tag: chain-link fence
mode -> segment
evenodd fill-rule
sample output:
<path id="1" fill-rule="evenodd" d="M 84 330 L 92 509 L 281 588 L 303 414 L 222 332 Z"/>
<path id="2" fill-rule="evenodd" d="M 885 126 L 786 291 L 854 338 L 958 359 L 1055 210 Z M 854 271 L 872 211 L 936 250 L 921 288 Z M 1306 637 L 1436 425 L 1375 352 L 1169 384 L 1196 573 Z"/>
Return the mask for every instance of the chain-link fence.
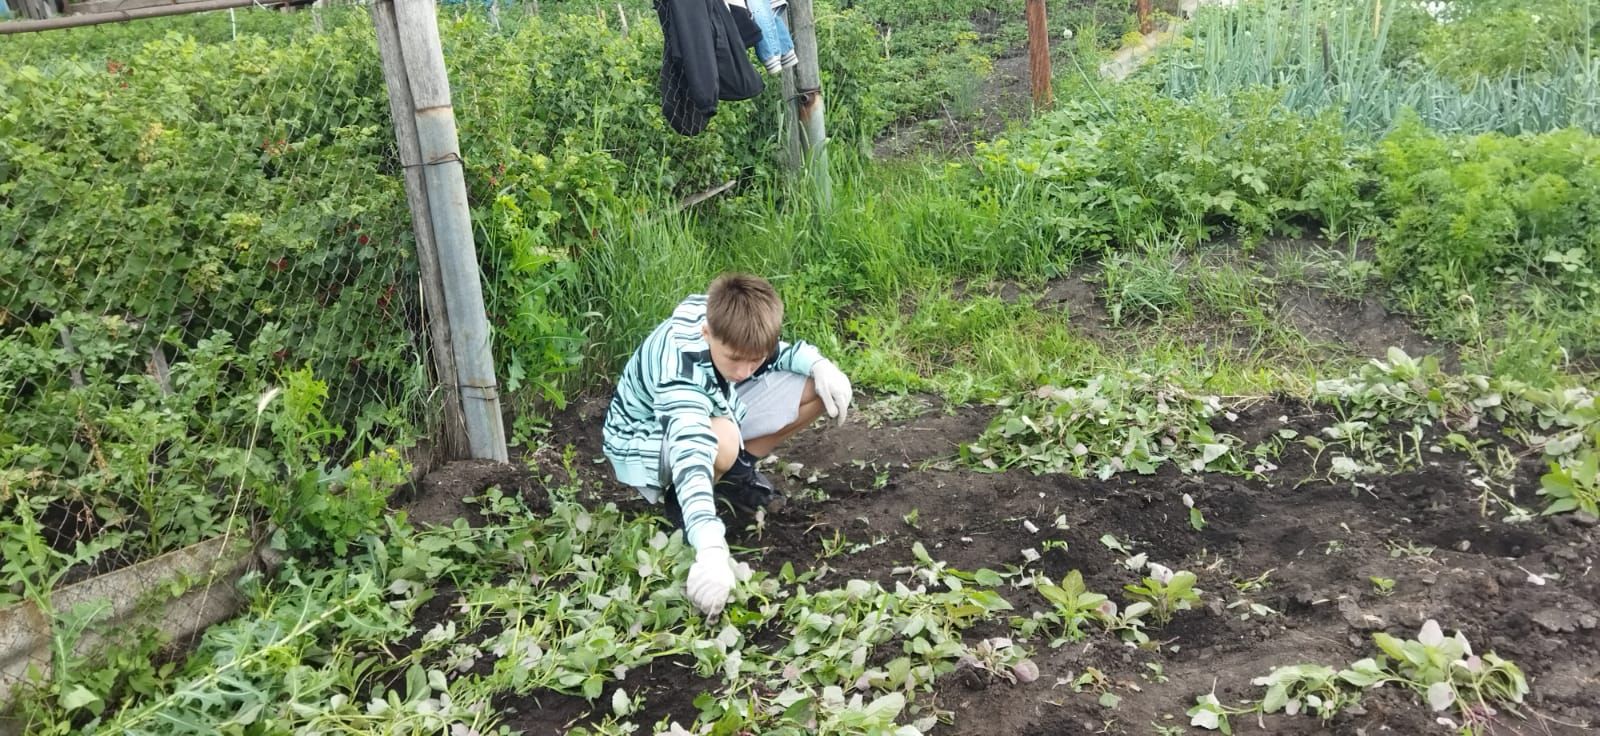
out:
<path id="1" fill-rule="evenodd" d="M 351 540 L 382 525 L 388 495 L 405 479 L 405 450 L 420 458 L 439 438 L 449 392 L 436 389 L 418 258 L 371 8 L 320 4 L 287 11 L 253 8 L 0 37 L 0 482 L 0 608 L 26 601 L 64 622 L 49 600 L 66 586 L 222 535 L 276 526 L 280 544 L 315 554 L 340 553 Z M 648 2 L 468 2 L 442 5 L 440 23 L 498 377 L 513 410 L 560 405 L 574 369 L 609 338 L 633 336 L 706 274 L 663 271 L 633 234 L 695 193 L 777 176 L 784 161 L 786 100 L 775 76 L 756 100 L 726 104 L 705 132 L 688 138 L 673 131 L 661 107 L 662 34 Z M 862 100 L 871 30 L 857 19 L 835 14 L 824 19 L 824 68 L 843 111 L 836 131 L 869 125 Z M 736 186 L 717 199 L 731 208 L 774 206 L 762 198 L 746 200 Z M 647 288 L 661 305 L 637 298 Z"/>
<path id="2" fill-rule="evenodd" d="M 0 46 L 0 604 L 47 600 L 60 586 L 269 519 L 279 522 L 289 546 L 331 550 L 380 519 L 385 495 L 405 478 L 400 451 L 427 439 L 439 413 L 432 403 L 413 240 L 381 69 L 366 8 L 346 6 L 283 12 L 259 8 L 10 36 Z"/>

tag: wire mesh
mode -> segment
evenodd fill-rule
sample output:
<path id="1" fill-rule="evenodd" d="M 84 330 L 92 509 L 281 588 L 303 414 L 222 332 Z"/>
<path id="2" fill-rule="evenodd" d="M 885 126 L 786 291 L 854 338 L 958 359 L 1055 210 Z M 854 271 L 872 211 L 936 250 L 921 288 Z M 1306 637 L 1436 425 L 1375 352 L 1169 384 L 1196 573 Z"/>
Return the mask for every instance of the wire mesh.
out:
<path id="1" fill-rule="evenodd" d="M 255 8 L 6 37 L 0 60 L 0 606 L 22 600 L 44 602 L 59 587 L 274 517 L 308 513 L 371 478 L 372 457 L 398 468 L 392 448 L 408 446 L 427 434 L 439 410 L 430 397 L 414 245 L 372 25 L 365 9 L 354 5 L 284 12 Z"/>

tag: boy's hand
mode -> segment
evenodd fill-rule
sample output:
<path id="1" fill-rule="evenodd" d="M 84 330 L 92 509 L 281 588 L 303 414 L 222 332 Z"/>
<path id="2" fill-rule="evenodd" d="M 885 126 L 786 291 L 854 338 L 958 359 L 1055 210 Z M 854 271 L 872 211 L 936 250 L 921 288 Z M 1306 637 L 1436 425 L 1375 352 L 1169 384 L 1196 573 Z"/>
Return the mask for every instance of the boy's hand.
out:
<path id="1" fill-rule="evenodd" d="M 728 549 L 722 545 L 700 549 L 689 571 L 686 582 L 686 593 L 690 601 L 709 618 L 718 615 L 723 608 L 735 583 L 735 576 Z"/>
<path id="2" fill-rule="evenodd" d="M 852 395 L 852 387 L 848 378 L 837 366 L 827 359 L 823 359 L 814 363 L 811 374 L 816 392 L 821 398 L 828 415 L 837 419 L 839 425 L 845 422 Z"/>

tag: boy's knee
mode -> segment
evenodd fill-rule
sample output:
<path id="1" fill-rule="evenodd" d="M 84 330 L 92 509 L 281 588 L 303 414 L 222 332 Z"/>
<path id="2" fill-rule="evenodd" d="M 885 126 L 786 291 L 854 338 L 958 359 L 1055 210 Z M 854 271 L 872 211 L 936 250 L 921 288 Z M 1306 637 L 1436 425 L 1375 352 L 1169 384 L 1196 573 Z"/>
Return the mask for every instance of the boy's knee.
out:
<path id="1" fill-rule="evenodd" d="M 711 427 L 718 440 L 717 451 L 714 463 L 716 475 L 719 477 L 734 465 L 737 459 L 742 442 L 738 425 L 729 417 L 712 417 L 711 422 Z"/>

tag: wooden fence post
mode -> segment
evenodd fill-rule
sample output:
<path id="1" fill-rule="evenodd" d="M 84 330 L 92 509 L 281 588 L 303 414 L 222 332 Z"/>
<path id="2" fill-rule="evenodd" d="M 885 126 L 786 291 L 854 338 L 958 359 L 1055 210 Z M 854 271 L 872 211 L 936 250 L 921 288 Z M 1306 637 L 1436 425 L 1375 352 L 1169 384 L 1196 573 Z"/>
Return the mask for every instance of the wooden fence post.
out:
<path id="1" fill-rule="evenodd" d="M 371 7 L 396 135 L 397 146 L 417 249 L 424 311 L 436 384 L 442 395 L 443 416 L 437 450 L 442 458 L 460 458 L 470 454 L 458 385 L 459 381 L 451 341 L 449 315 L 445 300 L 426 189 L 420 164 L 421 155 L 416 136 L 415 112 L 400 46 L 399 34 L 392 2 L 377 2 Z"/>
<path id="2" fill-rule="evenodd" d="M 1049 108 L 1053 102 L 1050 52 L 1044 0 L 1027 0 L 1026 5 L 1030 77 L 1033 102 L 1036 109 Z"/>
<path id="3" fill-rule="evenodd" d="M 831 208 L 831 178 L 828 162 L 825 111 L 822 88 L 812 0 L 790 0 L 787 7 L 790 20 L 789 25 L 799 63 L 794 69 L 795 90 L 791 97 L 799 129 L 805 164 L 813 177 L 819 204 L 825 209 Z M 754 2 L 765 2 L 769 0 L 750 0 Z"/>
<path id="4" fill-rule="evenodd" d="M 471 458 L 503 461 L 508 459 L 491 343 L 466 194 L 464 172 L 433 0 L 378 0 L 373 13 L 381 44 L 389 38 L 390 50 L 384 51 L 386 76 L 393 98 L 397 85 L 407 89 L 416 160 L 405 164 L 407 171 L 420 171 L 420 197 L 412 195 L 412 179 L 408 176 L 408 203 L 415 205 L 425 196 L 427 222 L 436 258 L 441 307 L 448 320 L 447 341 L 436 349 L 450 351 L 454 360 L 455 392 Z M 401 109 L 396 116 L 397 138 L 405 138 Z M 403 155 L 408 144 L 400 140 Z"/>

